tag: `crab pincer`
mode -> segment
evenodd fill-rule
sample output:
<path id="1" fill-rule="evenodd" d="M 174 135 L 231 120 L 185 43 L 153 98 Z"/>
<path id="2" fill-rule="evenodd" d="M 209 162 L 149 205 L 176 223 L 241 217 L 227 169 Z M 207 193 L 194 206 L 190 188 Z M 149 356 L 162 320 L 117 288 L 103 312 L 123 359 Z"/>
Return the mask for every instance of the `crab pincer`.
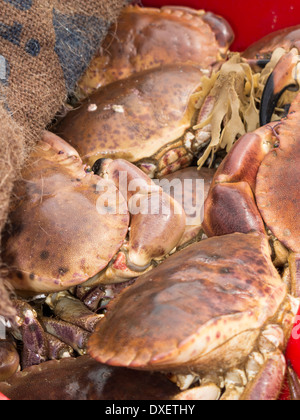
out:
<path id="1" fill-rule="evenodd" d="M 201 240 L 203 238 L 204 232 L 202 226 L 204 211 L 204 203 L 206 199 L 216 171 L 215 169 L 205 168 L 189 167 L 166 176 L 160 180 L 160 184 L 163 190 L 173 198 L 183 205 L 187 220 L 187 225 L 183 236 L 177 248 L 185 247 L 193 242 Z"/>
<path id="2" fill-rule="evenodd" d="M 103 275 L 100 274 L 99 281 L 104 283 L 123 281 L 127 278 L 133 278 L 149 269 L 153 260 L 161 260 L 178 246 L 185 230 L 186 216 L 181 204 L 174 200 L 167 194 L 147 176 L 132 164 L 123 160 L 114 160 L 106 159 L 95 165 L 101 176 L 112 181 L 122 195 L 127 200 L 129 212 L 131 216 L 130 229 L 128 239 L 123 245 L 113 262 Z"/>

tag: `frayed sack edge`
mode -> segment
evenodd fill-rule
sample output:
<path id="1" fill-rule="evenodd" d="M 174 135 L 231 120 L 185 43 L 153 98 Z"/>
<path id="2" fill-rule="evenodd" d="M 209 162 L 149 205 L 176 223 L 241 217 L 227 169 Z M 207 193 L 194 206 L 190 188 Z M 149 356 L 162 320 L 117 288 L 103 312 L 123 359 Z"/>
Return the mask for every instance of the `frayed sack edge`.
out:
<path id="1" fill-rule="evenodd" d="M 10 114 L 5 108 L 4 104 L 0 102 L 0 119 L 1 123 L 0 140 L 0 227 L 1 232 L 6 224 L 9 208 L 10 200 L 15 180 L 20 176 L 20 172 L 26 158 L 24 134 L 24 130 L 15 122 Z M 0 276 L 0 315 L 12 321 L 15 315 L 15 311 L 11 301 L 11 297 L 13 293 L 12 287 L 9 284 L 5 279 L 7 271 L 7 267 L 1 263 Z"/>

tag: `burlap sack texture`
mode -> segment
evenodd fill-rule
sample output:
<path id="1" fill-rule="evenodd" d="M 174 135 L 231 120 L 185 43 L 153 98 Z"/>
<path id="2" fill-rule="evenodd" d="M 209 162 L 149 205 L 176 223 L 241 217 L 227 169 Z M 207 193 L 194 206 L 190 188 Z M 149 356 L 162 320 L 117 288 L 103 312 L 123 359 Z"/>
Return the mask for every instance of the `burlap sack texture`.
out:
<path id="1" fill-rule="evenodd" d="M 78 79 L 86 68 L 112 23 L 130 0 L 0 0 L 0 169 L 0 230 L 2 231 L 7 219 L 8 209 L 14 181 L 19 175 L 26 158 L 45 127 L 49 124 L 66 100 L 68 93 L 72 92 Z M 9 292 L 5 284 L 3 273 L 0 278 L 0 315 L 12 320 L 14 313 L 10 301 Z M 4 266 L 1 273 L 5 272 Z"/>

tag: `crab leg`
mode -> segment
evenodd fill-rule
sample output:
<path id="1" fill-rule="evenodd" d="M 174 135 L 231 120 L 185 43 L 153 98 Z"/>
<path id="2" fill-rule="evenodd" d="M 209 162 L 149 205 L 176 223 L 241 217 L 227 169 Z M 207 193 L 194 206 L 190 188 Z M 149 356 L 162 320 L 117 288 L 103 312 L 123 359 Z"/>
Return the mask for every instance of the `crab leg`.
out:
<path id="1" fill-rule="evenodd" d="M 128 241 L 124 244 L 111 267 L 105 273 L 105 278 L 120 278 L 122 282 L 126 278 L 136 277 L 151 267 L 152 260 L 160 260 L 174 250 L 185 232 L 186 218 L 183 208 L 167 194 L 139 169 L 129 162 L 122 160 L 117 160 L 113 161 L 108 159 L 101 161 L 98 165 L 98 170 L 103 177 L 113 181 L 123 196 L 127 199 L 129 210 L 131 215 L 130 232 Z"/>
<path id="2" fill-rule="evenodd" d="M 86 351 L 85 349 L 90 333 L 77 326 L 60 320 L 43 317 L 42 316 L 41 320 L 44 327 L 47 332 L 70 346 L 80 355 L 84 355 Z"/>
<path id="3" fill-rule="evenodd" d="M 48 333 L 46 333 L 47 341 L 48 339 L 49 355 L 49 359 L 52 360 L 59 360 L 73 357 L 75 354 L 72 348 L 71 347 L 52 335 Z"/>
<path id="4" fill-rule="evenodd" d="M 15 300 L 14 305 L 17 311 L 18 317 L 18 321 L 20 325 L 20 332 L 23 343 L 22 358 L 22 368 L 24 369 L 33 365 L 37 365 L 48 360 L 48 342 L 44 331 L 37 318 L 36 312 L 32 309 L 30 305 L 25 302 L 19 300 Z M 13 334 L 18 333 L 13 330 Z"/>
<path id="5" fill-rule="evenodd" d="M 300 254 L 292 253 L 289 258 L 289 265 L 291 276 L 291 283 L 292 291 L 294 296 L 300 296 Z"/>
<path id="6" fill-rule="evenodd" d="M 74 297 L 68 292 L 61 292 L 59 293 L 55 293 L 48 296 L 46 302 L 51 309 L 53 310 L 55 315 L 60 319 L 66 322 L 76 325 L 81 328 L 85 329 L 86 331 L 93 332 L 96 324 L 101 320 L 103 316 L 96 314 L 92 312 L 79 300 Z"/>
<path id="7" fill-rule="evenodd" d="M 102 300 L 106 297 L 106 293 L 103 286 L 98 286 L 91 288 L 87 288 L 78 286 L 75 291 L 75 296 L 91 311 L 96 312 Z"/>
<path id="8" fill-rule="evenodd" d="M 279 350 L 267 356 L 265 362 L 257 376 L 253 380 L 249 382 L 245 390 L 240 399 L 243 400 L 276 400 L 280 393 L 286 369 L 286 364 L 285 359 L 281 351 Z"/>
<path id="9" fill-rule="evenodd" d="M 236 144 L 226 159 L 221 165 L 214 179 L 210 193 L 205 205 L 205 213 L 203 226 L 205 231 L 208 236 L 220 236 L 237 232 L 244 233 L 248 233 L 255 230 L 265 234 L 265 227 L 260 213 L 256 206 L 254 194 L 257 174 L 262 161 L 274 146 L 276 139 L 274 135 L 274 123 L 256 130 L 254 133 L 244 135 Z"/>

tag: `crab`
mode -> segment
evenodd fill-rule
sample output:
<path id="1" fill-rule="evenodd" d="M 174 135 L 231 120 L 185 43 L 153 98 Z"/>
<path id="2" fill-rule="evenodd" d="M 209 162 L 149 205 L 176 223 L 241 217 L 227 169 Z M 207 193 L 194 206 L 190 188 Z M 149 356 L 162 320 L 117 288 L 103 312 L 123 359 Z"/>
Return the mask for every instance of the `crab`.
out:
<path id="1" fill-rule="evenodd" d="M 111 29 L 100 50 L 91 63 L 88 70 L 78 84 L 78 93 L 81 98 L 88 96 L 101 87 L 121 79 L 125 79 L 133 74 L 164 65 L 178 63 L 197 64 L 208 71 L 215 63 L 224 60 L 234 37 L 231 27 L 224 19 L 211 13 L 183 7 L 143 8 L 136 6 L 130 6 L 125 8 L 115 25 Z"/>
<path id="2" fill-rule="evenodd" d="M 201 88 L 201 80 L 203 72 L 195 66 L 185 65 L 170 65 L 146 71 L 130 77 L 125 80 L 115 82 L 99 90 L 82 103 L 80 107 L 69 112 L 55 128 L 55 132 L 78 150 L 85 163 L 93 168 L 97 173 L 97 168 L 93 165 L 101 158 L 121 158 L 133 163 L 152 178 L 161 178 L 184 167 L 190 166 L 198 149 L 197 142 L 190 129 L 193 125 L 196 112 L 197 91 Z"/>
<path id="3" fill-rule="evenodd" d="M 152 271 L 153 267 L 187 242 L 187 237 L 193 242 L 199 231 L 199 223 L 190 238 L 187 234 L 185 217 L 174 216 L 181 207 L 135 167 L 122 160 L 102 159 L 117 156 L 118 149 L 105 153 L 96 148 L 87 153 L 82 149 L 91 138 L 81 132 L 76 145 L 85 161 L 100 177 L 86 170 L 76 149 L 48 132 L 33 156 L 33 161 L 24 173 L 25 185 L 19 185 L 15 193 L 22 203 L 16 203 L 11 215 L 12 225 L 11 238 L 7 239 L 6 257 L 9 267 L 14 266 L 11 279 L 15 286 L 24 292 L 51 293 L 46 300 L 58 319 L 49 318 L 35 311 L 24 301 L 15 300 L 25 349 L 22 360 L 23 366 L 40 363 L 58 354 L 72 356 L 72 348 L 82 355 L 89 340 L 89 351 L 93 357 L 108 364 L 140 369 L 168 372 L 184 392 L 180 398 L 188 397 L 190 391 L 184 391 L 193 383 L 200 397 L 219 398 L 224 387 L 223 399 L 269 399 L 277 396 L 285 370 L 285 362 L 282 355 L 299 303 L 288 294 L 296 289 L 298 250 L 286 243 L 284 248 L 279 240 L 272 243 L 276 252 L 277 265 L 290 263 L 290 270 L 286 269 L 286 281 L 292 280 L 293 290 L 289 290 L 273 266 L 263 221 L 259 219 L 253 195 L 249 194 L 244 201 L 254 216 L 246 233 L 227 234 L 195 244 L 169 258 Z M 121 156 L 136 163 L 150 175 L 161 177 L 191 162 L 198 147 L 188 129 L 195 121 L 195 102 L 203 73 L 197 66 L 180 64 L 145 71 L 103 88 L 82 104 L 86 115 L 96 115 L 99 107 L 111 124 L 105 127 L 103 120 L 102 134 L 109 140 L 113 133 L 117 141 L 125 124 L 122 118 L 114 125 L 114 116 L 122 117 L 128 111 L 127 104 L 132 106 L 131 118 L 140 106 L 141 97 L 146 91 L 145 104 L 151 97 L 148 92 L 153 88 L 154 98 L 167 98 L 158 102 L 163 111 L 152 108 L 160 129 L 168 132 L 164 118 L 171 121 L 173 115 L 165 113 L 172 103 L 172 92 L 179 88 L 181 100 L 174 112 L 173 131 L 181 131 L 178 142 L 173 138 L 156 153 L 136 161 L 126 155 Z M 119 173 L 127 170 L 130 179 L 142 179 L 144 183 L 138 197 L 147 204 L 153 196 L 163 197 L 172 206 L 173 223 L 157 216 L 158 229 L 154 231 L 157 241 L 153 249 L 152 222 L 143 216 L 132 214 L 130 229 L 128 206 L 133 195 L 129 194 L 127 203 L 124 185 L 119 183 Z M 82 285 L 97 295 L 100 289 L 92 289 L 96 285 L 137 277 L 142 276 L 127 288 L 109 305 L 107 318 L 90 312 L 74 296 Z M 276 145 L 282 132 L 294 131 L 297 122 L 293 115 L 298 111 L 296 102 L 286 123 L 282 122 L 279 128 L 273 123 L 255 133 L 249 147 L 261 136 L 263 146 L 255 152 L 258 159 L 269 150 L 268 141 Z M 103 195 L 108 201 L 118 191 L 118 217 L 112 218 L 113 208 L 100 200 L 106 222 L 92 209 L 86 214 L 86 200 L 93 204 Z M 95 239 L 89 248 L 85 232 L 101 235 L 101 255 Z M 65 202 L 64 218 L 51 218 L 53 208 L 60 209 Z M 72 129 L 79 110 L 70 111 L 67 131 Z M 51 252 L 57 249 L 57 243 L 72 251 L 64 253 L 69 259 Z M 78 223 L 70 222 L 70 209 L 78 212 Z M 45 213 L 55 231 L 45 229 L 44 219 Z M 233 218 L 219 220 L 218 214 L 211 229 Z M 247 194 L 255 184 L 249 171 Z M 152 124 L 147 114 L 150 110 L 146 105 L 141 116 Z M 64 340 L 72 335 L 71 344 L 54 341 L 54 337 Z M 136 127 L 134 118 L 127 123 L 128 131 Z M 169 94 L 163 95 L 166 83 L 171 78 Z M 199 295 L 200 309 L 195 303 L 195 296 L 200 290 L 203 295 Z M 292 161 L 289 148 L 281 150 Z M 222 207 L 208 211 L 207 218 Z M 27 227 L 37 222 L 36 231 Z M 145 124 L 140 122 L 139 131 L 145 130 Z M 299 209 L 296 196 L 291 202 Z M 229 186 L 239 192 L 239 184 Z M 225 194 L 224 215 L 228 208 Z M 38 218 L 31 211 L 35 204 Z M 58 126 L 58 132 L 63 129 L 65 121 Z M 212 226 L 204 224 L 207 234 Z M 164 232 L 168 242 L 160 240 Z M 116 92 L 123 86 L 120 98 Z M 89 140 L 80 143 L 80 136 Z M 291 230 L 286 228 L 285 233 L 290 236 Z M 214 181 L 212 193 L 218 185 Z M 222 178 L 220 187 L 226 187 Z M 294 238 L 297 243 L 297 225 Z M 114 247 L 108 253 L 107 245 Z M 289 258 L 287 248 L 293 252 Z M 84 261 L 77 255 L 85 255 Z"/>
<path id="4" fill-rule="evenodd" d="M 63 140 L 51 133 L 45 133 L 44 137 L 35 151 L 23 172 L 23 179 L 17 187 L 15 193 L 18 198 L 10 215 L 10 224 L 7 228 L 4 250 L 4 258 L 10 269 L 9 280 L 17 291 L 31 291 L 36 293 L 57 292 L 82 284 L 99 273 L 103 274 L 102 278 L 108 280 L 111 275 L 116 281 L 119 275 L 121 280 L 133 278 L 149 268 L 153 260 L 159 260 L 173 250 L 181 239 L 185 229 L 186 217 L 181 206 L 166 194 L 141 171 L 126 161 L 119 160 L 103 162 L 102 177 L 85 171 L 78 153 Z M 149 204 L 156 206 L 154 215 L 147 211 Z M 127 201 L 131 206 L 131 211 L 135 209 L 135 214 L 129 215 Z M 131 184 L 131 191 L 126 191 Z"/>
<path id="5" fill-rule="evenodd" d="M 298 48 L 300 47 L 300 25 L 298 25 L 293 27 L 289 27 L 270 34 L 260 40 L 249 47 L 244 51 L 242 55 L 245 59 L 249 60 L 253 60 L 253 65 L 262 67 L 266 65 L 269 61 L 274 50 L 279 47 L 284 49 L 287 52 L 295 47 Z"/>
<path id="6" fill-rule="evenodd" d="M 204 230 L 210 236 L 221 235 L 236 232 L 242 232 L 246 233 L 253 230 L 270 235 L 276 259 L 276 265 L 284 267 L 289 264 L 293 295 L 299 296 L 299 280 L 300 226 L 298 222 L 298 216 L 300 208 L 299 182 L 300 152 L 299 130 L 300 94 L 298 94 L 291 107 L 287 118 L 277 122 L 270 123 L 260 128 L 253 133 L 248 133 L 238 141 L 230 153 L 222 163 L 215 176 L 205 207 Z M 297 69 L 299 62 L 297 51 L 293 50 L 280 59 L 269 79 L 263 97 L 262 114 L 267 111 L 267 116 L 262 115 L 261 119 L 268 121 L 268 116 L 272 115 L 279 93 L 288 87 L 299 83 L 299 73 L 291 70 Z"/>
<path id="7" fill-rule="evenodd" d="M 233 33 L 228 23 L 221 18 L 212 14 L 181 7 L 171 7 L 160 9 L 142 9 L 138 7 L 129 7 L 124 12 L 117 25 L 117 36 L 110 35 L 100 54 L 80 85 L 82 89 L 90 93 L 88 97 L 69 112 L 55 128 L 55 132 L 76 148 L 86 164 L 92 167 L 98 159 L 107 157 L 125 159 L 135 164 L 152 178 L 161 178 L 168 174 L 190 165 L 203 142 L 199 145 L 191 129 L 194 124 L 197 111 L 195 107 L 197 93 L 201 88 L 201 80 L 204 74 L 210 74 L 213 67 L 218 66 L 226 59 L 229 46 L 233 40 Z M 96 84 L 97 88 L 90 91 L 89 83 Z M 97 82 L 92 80 L 95 72 Z M 176 36 L 169 35 L 176 32 Z"/>
<path id="8" fill-rule="evenodd" d="M 274 111 L 274 106 L 281 99 L 281 107 L 285 106 L 295 99 L 296 94 L 289 94 L 288 99 L 284 101 L 283 91 L 287 89 L 296 92 L 299 90 L 299 86 L 295 84 L 295 77 L 289 70 L 287 74 L 281 73 L 282 79 L 276 75 L 277 80 L 273 80 L 274 75 L 278 74 L 278 61 L 281 61 L 281 67 L 286 68 L 288 63 L 282 63 L 282 62 L 291 58 L 288 54 L 289 52 L 294 51 L 294 55 L 299 54 L 300 44 L 300 25 L 278 31 L 267 36 L 251 46 L 242 54 L 243 59 L 252 65 L 256 69 L 266 66 L 272 58 L 273 51 L 277 53 L 273 54 L 278 57 L 273 66 L 271 65 L 270 71 L 266 73 L 266 78 L 271 74 L 269 82 L 271 86 L 271 81 L 277 85 L 277 90 L 273 99 L 273 107 L 267 101 L 263 101 L 261 109 L 261 125 L 265 125 L 268 120 L 271 120 L 272 115 L 271 112 Z M 277 66 L 277 72 L 273 72 L 275 66 Z"/>
<path id="9" fill-rule="evenodd" d="M 95 325 L 104 316 L 91 311 L 69 291 L 91 280 L 93 284 L 121 283 L 136 277 L 149 270 L 172 252 L 180 242 L 186 227 L 186 218 L 183 208 L 135 166 L 123 160 L 106 160 L 102 162 L 102 177 L 87 171 L 76 150 L 54 134 L 46 132 L 33 152 L 14 191 L 16 199 L 12 204 L 9 220 L 3 239 L 3 259 L 8 269 L 8 280 L 17 292 L 18 298 L 13 300 L 17 314 L 16 324 L 9 330 L 14 338 L 23 342 L 21 365 L 23 369 L 53 358 L 71 357 L 74 353 L 85 354 L 86 342 Z M 44 308 L 45 298 L 56 318 L 48 317 Z"/>
<path id="10" fill-rule="evenodd" d="M 132 76 L 110 84 L 88 97 L 77 109 L 71 110 L 55 129 L 57 133 L 79 150 L 85 162 L 92 166 L 98 158 L 107 156 L 113 158 L 121 157 L 133 162 L 152 178 L 162 178 L 168 174 L 191 165 L 196 158 L 199 166 L 212 166 L 220 154 L 229 153 L 236 141 L 245 133 L 254 131 L 266 122 L 259 118 L 259 103 L 265 104 L 261 97 L 268 77 L 276 64 L 287 51 L 297 45 L 299 30 L 289 29 L 268 37 L 265 44 L 257 43 L 242 54 L 231 54 L 227 60 L 218 60 L 213 69 L 190 62 L 183 64 L 166 63 L 147 71 L 142 67 Z M 283 116 L 287 107 L 294 98 L 294 93 L 284 94 L 274 117 Z M 181 73 L 179 82 L 176 76 L 176 70 Z M 145 58 L 150 51 L 145 47 Z M 191 78 L 193 72 L 195 77 L 195 85 Z M 195 74 L 197 68 L 199 75 Z M 125 76 L 130 76 L 130 71 Z"/>
<path id="11" fill-rule="evenodd" d="M 190 214 L 189 201 L 199 193 L 197 216 L 202 214 L 202 207 L 214 174 L 214 170 L 204 169 L 199 173 L 196 168 L 189 168 L 178 173 L 177 179 L 199 180 L 204 178 L 204 197 L 197 183 L 189 184 L 182 199 L 175 194 L 172 199 L 172 179 L 166 179 L 164 184 L 165 192 L 136 167 L 125 161 L 105 159 L 97 162 L 101 177 L 90 172 L 85 168 L 77 151 L 63 140 L 50 132 L 45 132 L 23 172 L 23 179 L 15 187 L 16 200 L 12 205 L 10 220 L 5 232 L 3 256 L 9 270 L 9 280 L 17 292 L 18 297 L 13 301 L 17 315 L 16 326 L 9 329 L 10 336 L 23 343 L 20 364 L 23 369 L 54 359 L 59 359 L 85 354 L 88 339 L 95 326 L 101 319 L 108 303 L 139 276 L 163 261 L 168 255 L 201 238 L 203 234 L 201 227 L 202 218 L 196 217 L 189 223 L 182 206 L 183 202 Z M 134 212 L 134 203 L 142 211 Z M 154 213 L 147 211 L 150 204 Z"/>
<path id="12" fill-rule="evenodd" d="M 172 256 L 152 271 L 140 277 L 133 285 L 126 289 L 109 305 L 107 314 L 98 324 L 88 343 L 88 353 L 100 363 L 134 369 L 164 372 L 172 377 L 185 392 L 191 384 L 203 390 L 206 399 L 223 399 L 274 399 L 280 390 L 285 371 L 285 361 L 282 352 L 290 333 L 300 302 L 289 295 L 285 284 L 272 263 L 270 249 L 266 236 L 258 232 L 246 234 L 238 233 L 204 240 L 189 247 Z"/>
<path id="13" fill-rule="evenodd" d="M 49 361 L 37 366 L 33 366 L 15 374 L 10 378 L 0 383 L 0 393 L 4 393 L 11 400 L 98 400 L 126 400 L 150 400 L 154 401 L 179 400 L 198 400 L 200 390 L 196 388 L 188 393 L 182 392 L 162 373 L 138 372 L 127 369 L 111 367 L 100 364 L 87 355 L 76 358 Z M 127 407 L 124 413 L 128 414 Z"/>

